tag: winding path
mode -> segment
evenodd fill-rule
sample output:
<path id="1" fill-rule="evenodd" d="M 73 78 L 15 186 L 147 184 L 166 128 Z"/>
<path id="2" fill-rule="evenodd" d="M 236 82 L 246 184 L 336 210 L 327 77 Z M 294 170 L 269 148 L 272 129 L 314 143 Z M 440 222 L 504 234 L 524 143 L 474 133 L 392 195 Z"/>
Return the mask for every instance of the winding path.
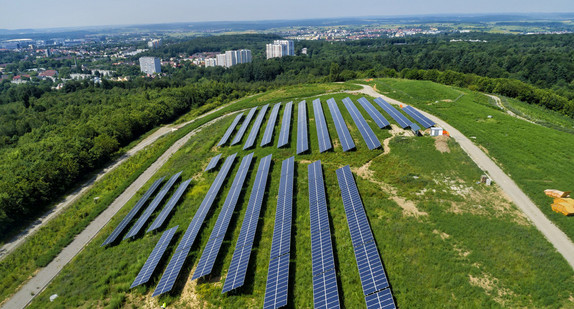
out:
<path id="1" fill-rule="evenodd" d="M 534 225 L 547 239 L 565 259 L 574 269 L 574 244 L 563 231 L 551 222 L 533 202 L 499 166 L 469 139 L 456 129 L 441 119 L 418 109 L 424 115 L 449 132 L 451 137 L 458 142 L 461 147 L 482 170 L 488 173 L 491 179 L 495 181 L 514 203 L 530 220 Z M 392 104 L 399 105 L 409 105 L 404 103 L 380 94 L 371 87 L 367 85 L 362 85 L 364 89 L 354 92 L 359 92 L 374 97 L 381 97 Z M 499 98 L 495 96 L 491 96 L 495 101 L 499 102 Z"/>

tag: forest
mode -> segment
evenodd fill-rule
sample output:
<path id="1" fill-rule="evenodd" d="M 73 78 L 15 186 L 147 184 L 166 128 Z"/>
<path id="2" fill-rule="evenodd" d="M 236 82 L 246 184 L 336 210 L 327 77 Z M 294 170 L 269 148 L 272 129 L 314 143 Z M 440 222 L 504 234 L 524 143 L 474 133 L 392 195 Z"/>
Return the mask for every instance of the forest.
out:
<path id="1" fill-rule="evenodd" d="M 574 35 L 505 35 L 471 33 L 364 40 L 345 42 L 299 41 L 295 44 L 298 56 L 263 60 L 265 44 L 280 37 L 273 35 L 234 35 L 203 37 L 167 45 L 146 54 L 165 58 L 179 54 L 244 48 L 253 49 L 254 62 L 226 69 L 222 67 L 204 68 L 189 64 L 176 68 L 163 68 L 168 75 L 158 79 L 134 78 L 128 82 L 113 82 L 105 80 L 100 84 L 83 81 L 68 81 L 62 90 L 54 90 L 48 82 L 35 85 L 15 85 L 5 81 L 0 84 L 0 155 L 3 159 L 0 165 L 0 235 L 10 235 L 30 222 L 88 175 L 101 168 L 122 153 L 124 147 L 158 125 L 172 121 L 190 110 L 214 101 L 224 102 L 283 85 L 352 80 L 358 78 L 387 77 L 426 80 L 516 98 L 528 103 L 541 105 L 574 118 Z M 299 55 L 303 47 L 309 48 L 309 55 Z"/>

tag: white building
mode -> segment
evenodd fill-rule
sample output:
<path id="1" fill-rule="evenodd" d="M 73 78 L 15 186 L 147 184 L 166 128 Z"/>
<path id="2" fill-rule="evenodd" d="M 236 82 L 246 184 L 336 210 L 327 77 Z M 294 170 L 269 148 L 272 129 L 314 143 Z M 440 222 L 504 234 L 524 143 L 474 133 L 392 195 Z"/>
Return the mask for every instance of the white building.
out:
<path id="1" fill-rule="evenodd" d="M 217 64 L 219 66 L 226 66 L 226 55 L 224 54 L 218 54 L 217 56 L 216 54 Z"/>
<path id="2" fill-rule="evenodd" d="M 206 58 L 204 62 L 205 63 L 205 67 L 212 67 L 217 66 L 217 59 L 215 58 Z"/>
<path id="3" fill-rule="evenodd" d="M 153 39 L 155 40 L 151 40 L 147 42 L 147 46 L 150 48 L 157 48 L 161 46 L 161 39 Z"/>
<path id="4" fill-rule="evenodd" d="M 141 71 L 147 74 L 161 73 L 161 63 L 159 58 L 153 57 L 141 57 L 140 59 L 139 57 L 140 67 Z"/>
<path id="5" fill-rule="evenodd" d="M 237 59 L 238 53 L 238 51 L 234 50 L 230 51 L 226 51 L 225 54 L 225 65 L 226 67 L 230 67 L 237 64 L 238 63 Z"/>
<path id="6" fill-rule="evenodd" d="M 216 65 L 220 66 L 229 67 L 237 64 L 246 63 L 250 63 L 252 60 L 252 56 L 251 51 L 246 49 L 238 50 L 225 51 L 225 53 L 216 55 Z M 207 59 L 206 62 L 206 67 L 212 65 L 211 61 L 208 66 Z"/>
<path id="7" fill-rule="evenodd" d="M 267 44 L 266 47 L 266 53 L 267 59 L 278 57 L 289 56 L 293 56 L 294 54 L 294 44 L 293 40 L 276 40 L 271 44 Z"/>

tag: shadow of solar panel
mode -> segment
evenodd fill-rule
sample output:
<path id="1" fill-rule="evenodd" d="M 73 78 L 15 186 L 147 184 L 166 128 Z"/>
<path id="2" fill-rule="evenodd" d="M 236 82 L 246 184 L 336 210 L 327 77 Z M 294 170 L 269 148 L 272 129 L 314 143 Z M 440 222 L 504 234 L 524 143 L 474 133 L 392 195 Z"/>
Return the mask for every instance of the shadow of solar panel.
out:
<path id="1" fill-rule="evenodd" d="M 162 188 L 154 199 L 146 209 L 142 215 L 130 230 L 124 238 L 125 239 L 136 236 L 143 227 L 157 207 L 162 201 L 165 196 L 174 184 L 179 178 L 182 172 L 180 172 L 172 176 L 168 181 Z"/>
<path id="2" fill-rule="evenodd" d="M 372 150 L 378 148 L 382 146 L 380 142 L 372 130 L 368 125 L 366 121 L 362 115 L 352 101 L 348 97 L 344 99 L 343 98 L 343 102 L 350 114 L 354 121 L 366 144 L 369 149 Z"/>
<path id="3" fill-rule="evenodd" d="M 433 121 L 429 119 L 417 110 L 411 106 L 405 106 L 403 109 L 406 113 L 414 119 L 424 127 L 429 128 L 435 125 Z"/>
<path id="4" fill-rule="evenodd" d="M 374 101 L 386 112 L 404 129 L 410 126 L 411 122 L 410 120 L 409 120 L 390 104 L 381 98 L 379 97 L 380 98 L 375 98 Z"/>
<path id="5" fill-rule="evenodd" d="M 320 98 L 313 101 L 314 116 L 316 124 L 317 135 L 318 139 L 320 153 L 324 152 L 332 148 L 332 144 L 331 143 L 329 133 L 327 127 L 325 118 L 321 104 Z"/>
<path id="6" fill-rule="evenodd" d="M 243 112 L 237 115 L 232 123 L 226 131 L 224 135 L 217 145 L 217 146 L 221 146 L 225 144 L 227 142 L 243 115 Z"/>
<path id="7" fill-rule="evenodd" d="M 285 107 L 284 113 L 283 115 L 281 128 L 277 147 L 280 148 L 288 144 L 289 140 L 290 130 L 291 117 L 292 117 L 293 102 L 288 102 Z"/>
<path id="8" fill-rule="evenodd" d="M 333 98 L 332 98 L 328 100 L 327 99 L 327 103 L 333 119 L 343 151 L 345 152 L 355 148 L 354 140 L 352 139 L 346 124 L 338 107 L 337 104 Z"/>
<path id="9" fill-rule="evenodd" d="M 222 154 L 221 153 L 211 159 L 208 165 L 204 171 L 209 171 L 217 166 L 217 162 L 218 163 L 220 158 Z"/>
<path id="10" fill-rule="evenodd" d="M 165 177 L 161 177 L 161 178 L 155 181 L 146 192 L 142 197 L 124 218 L 112 233 L 106 239 L 101 246 L 107 245 L 115 241 L 129 223 L 137 214 L 149 198 L 155 191 L 159 186 Z"/>
<path id="11" fill-rule="evenodd" d="M 266 187 L 272 156 L 268 155 L 262 159 L 259 165 L 253 188 L 250 197 L 247 209 L 236 245 L 233 257 L 222 292 L 223 293 L 243 285 L 250 256 L 252 246 L 259 218 L 261 208 Z"/>
<path id="12" fill-rule="evenodd" d="M 143 284 L 149 281 L 150 278 L 162 257 L 178 227 L 176 226 L 164 232 L 138 274 L 135 279 L 130 288 Z"/>
<path id="13" fill-rule="evenodd" d="M 385 309 L 392 309 L 396 308 L 391 291 L 390 289 L 386 289 L 379 292 L 371 294 L 365 297 L 366 305 L 368 309 L 378 309 L 376 308 Z"/>
<path id="14" fill-rule="evenodd" d="M 147 231 L 148 232 L 156 229 L 161 227 L 183 194 L 191 181 L 191 179 L 188 179 L 180 185 L 176 191 L 172 196 L 164 208 L 155 220 Z"/>
<path id="15" fill-rule="evenodd" d="M 298 127 L 297 136 L 297 155 L 307 151 L 309 149 L 308 142 L 308 129 L 307 118 L 306 101 L 301 101 L 298 105 L 298 119 L 297 123 Z"/>
<path id="16" fill-rule="evenodd" d="M 278 114 L 281 104 L 282 103 L 279 103 L 275 104 L 272 110 L 270 117 L 268 121 L 262 141 L 260 145 L 262 147 L 267 145 L 271 143 L 272 138 Z"/>
<path id="17" fill-rule="evenodd" d="M 243 150 L 250 148 L 255 144 L 255 140 L 259 131 L 267 110 L 269 106 L 269 104 L 267 104 L 262 107 L 251 130 L 247 140 L 243 148 Z"/>
<path id="18" fill-rule="evenodd" d="M 380 129 L 381 127 L 381 129 L 390 125 L 389 121 L 365 98 L 363 97 L 358 100 L 358 101 L 361 105 L 367 112 L 375 122 Z"/>
<path id="19" fill-rule="evenodd" d="M 255 107 L 251 109 L 246 117 L 246 118 L 238 131 L 235 136 L 231 143 L 231 147 L 232 146 L 239 143 L 242 139 L 250 123 L 250 122 L 254 115 L 256 111 L 257 107 Z"/>

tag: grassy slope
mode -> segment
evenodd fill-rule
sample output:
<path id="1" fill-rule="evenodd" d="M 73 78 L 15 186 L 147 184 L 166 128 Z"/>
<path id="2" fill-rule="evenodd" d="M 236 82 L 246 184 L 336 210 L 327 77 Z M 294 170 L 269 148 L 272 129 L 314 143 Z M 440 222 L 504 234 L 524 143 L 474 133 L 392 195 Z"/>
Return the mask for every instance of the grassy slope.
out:
<path id="1" fill-rule="evenodd" d="M 401 197 L 415 201 L 419 209 L 430 214 L 417 218 L 403 215 L 402 209 L 375 183 L 355 176 L 398 304 L 403 307 L 436 307 L 521 306 L 550 307 L 571 304 L 567 287 L 573 284 L 572 271 L 535 228 L 524 223 L 516 209 L 499 197 L 495 187 L 482 187 L 474 183 L 481 173 L 456 144 L 450 143 L 451 153 L 436 152 L 432 138 L 396 138 L 391 141 L 392 153 L 380 157 L 381 151 L 368 151 L 355 125 L 350 125 L 351 133 L 357 145 L 357 152 L 343 153 L 338 145 L 334 151 L 319 155 L 312 107 L 308 99 L 309 128 L 311 153 L 296 157 L 295 205 L 290 273 L 290 307 L 308 307 L 312 302 L 312 289 L 307 178 L 307 164 L 319 158 L 323 164 L 341 297 L 346 308 L 364 304 L 348 229 L 334 169 L 349 164 L 356 169 L 371 160 L 376 179 L 396 187 Z M 150 297 L 168 261 L 162 262 L 149 284 L 130 291 L 129 286 L 159 238 L 159 233 L 151 234 L 107 248 L 98 247 L 137 200 L 133 199 L 112 221 L 33 303 L 31 307 L 84 307 L 103 306 L 116 307 L 130 303 L 133 307 L 152 306 L 166 302 L 175 308 L 202 305 L 209 307 L 262 307 L 274 221 L 281 161 L 295 154 L 296 122 L 292 121 L 290 148 L 278 150 L 274 147 L 255 148 L 255 158 L 230 226 L 211 277 L 193 283 L 188 280 L 212 229 L 239 164 L 238 159 L 204 226 L 179 278 L 174 293 L 155 299 Z M 180 226 L 177 238 L 181 237 L 217 173 L 202 173 L 210 158 L 217 152 L 247 154 L 241 150 L 243 144 L 233 147 L 213 148 L 233 119 L 228 117 L 189 141 L 160 171 L 155 178 L 183 170 L 183 179 L 197 175 L 166 227 Z M 221 289 L 243 218 L 259 160 L 271 152 L 274 158 L 245 286 L 228 295 L 221 295 Z M 338 140 L 325 100 L 332 96 L 323 96 L 322 100 L 332 140 Z M 449 179 L 475 193 L 471 196 L 453 193 Z M 484 288 L 471 284 L 471 277 L 497 280 Z M 344 95 L 334 95 L 346 120 L 351 119 L 341 102 Z M 281 101 L 276 96 L 263 100 L 250 98 L 260 104 Z M 381 140 L 390 137 L 389 131 L 376 129 L 376 133 Z M 454 204 L 472 207 L 464 211 L 452 212 Z M 46 299 L 55 292 L 60 296 L 52 304 Z M 166 254 L 171 255 L 177 243 L 173 242 Z M 260 132 L 257 141 L 257 146 L 263 137 Z M 506 205 L 503 211 L 499 210 L 501 203 Z M 298 95 L 296 88 L 291 97 Z"/>
<path id="2" fill-rule="evenodd" d="M 567 191 L 574 190 L 574 171 L 571 167 L 574 160 L 574 135 L 566 131 L 574 124 L 570 118 L 513 100 L 509 102 L 534 120 L 555 123 L 560 130 L 534 124 L 509 116 L 498 108 L 484 95 L 466 90 L 440 85 L 430 82 L 385 79 L 377 82 L 377 89 L 386 95 L 416 106 L 433 114 L 444 120 L 469 137 L 475 137 L 473 141 L 484 148 L 488 153 L 538 206 L 546 216 L 562 229 L 570 238 L 574 240 L 574 225 L 571 218 L 552 212 L 550 205 L 553 200 L 546 196 L 543 191 L 550 188 Z M 455 102 L 446 102 L 442 100 L 456 99 L 461 93 L 465 94 Z M 490 120 L 487 115 L 493 116 Z"/>

